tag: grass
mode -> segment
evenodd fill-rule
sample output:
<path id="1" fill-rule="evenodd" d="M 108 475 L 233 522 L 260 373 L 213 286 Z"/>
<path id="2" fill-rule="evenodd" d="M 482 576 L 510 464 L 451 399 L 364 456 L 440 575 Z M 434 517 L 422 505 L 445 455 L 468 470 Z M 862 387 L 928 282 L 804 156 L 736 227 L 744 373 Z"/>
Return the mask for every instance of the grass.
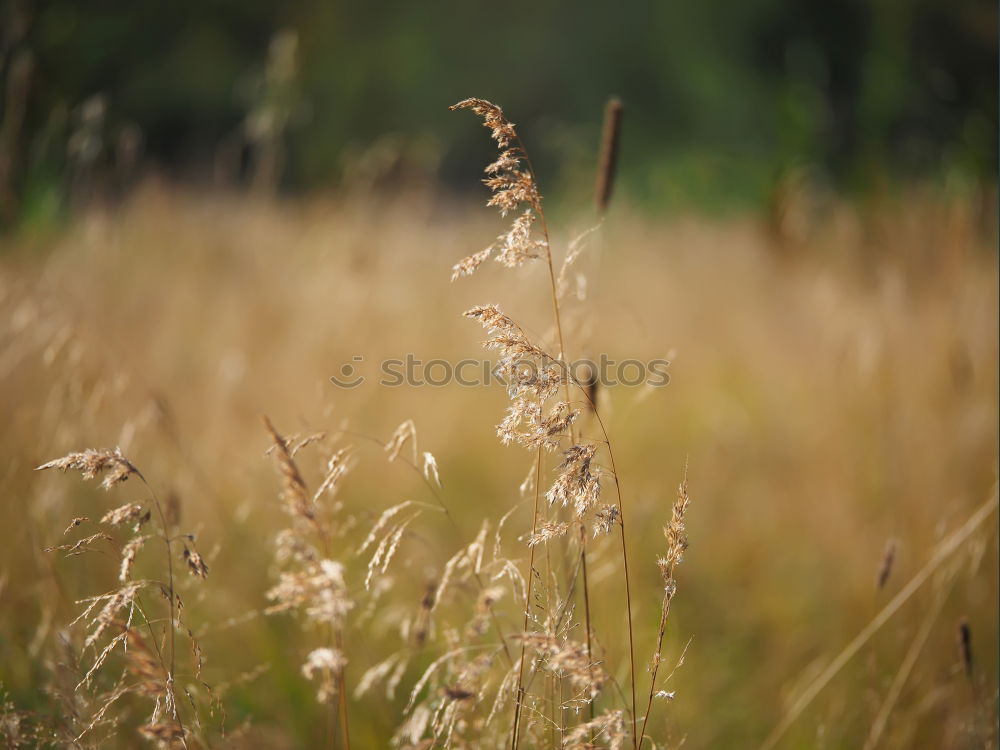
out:
<path id="1" fill-rule="evenodd" d="M 218 708 L 205 720 L 211 745 L 306 748 L 341 741 L 339 704 L 315 700 L 324 670 L 345 700 L 354 747 L 384 746 L 399 724 L 414 684 L 442 655 L 467 648 L 439 664 L 414 703 L 459 704 L 481 667 L 494 694 L 506 667 L 495 624 L 510 638 L 523 629 L 524 604 L 509 592 L 491 600 L 470 564 L 484 517 L 494 526 L 507 511 L 502 554 L 525 572 L 530 553 L 517 538 L 531 530 L 533 512 L 516 489 L 538 456 L 497 445 L 492 429 L 507 408 L 503 388 L 335 388 L 328 379 L 357 353 L 368 376 L 378 360 L 407 353 L 453 360 L 476 356 L 481 333 L 459 313 L 498 298 L 532 341 L 553 341 L 551 284 L 537 266 L 501 271 L 492 264 L 451 285 L 450 265 L 497 233 L 494 216 L 475 207 L 451 207 L 422 195 L 276 203 L 186 193 L 150 184 L 114 213 L 94 207 L 45 244 L 13 239 L 0 263 L 0 371 L 6 420 L 0 520 L 14 532 L 0 554 L 0 678 L 13 706 L 45 718 L 56 704 L 43 693 L 60 675 L 60 635 L 80 611 L 75 602 L 119 577 L 119 560 L 108 554 L 67 558 L 42 550 L 63 543 L 67 522 L 141 499 L 132 481 L 106 492 L 32 468 L 75 449 L 120 446 L 161 498 L 178 497 L 183 530 L 193 534 L 210 571 L 205 581 L 184 575 L 178 589 L 204 655 L 204 677 L 226 709 L 227 740 L 220 739 Z M 662 619 L 664 536 L 687 460 L 692 501 L 683 518 L 691 545 L 680 568 L 662 648 L 659 688 L 675 695 L 655 702 L 646 733 L 661 746 L 727 747 L 761 745 L 843 651 L 934 557 L 940 543 L 994 495 L 997 454 L 997 258 L 966 202 L 916 194 L 869 212 L 837 205 L 823 221 L 788 236 L 754 217 L 717 222 L 685 217 L 665 221 L 614 211 L 578 262 L 589 278 L 587 302 L 568 300 L 564 334 L 572 355 L 671 359 L 669 387 L 603 389 L 597 397 L 625 494 L 640 721 Z M 996 747 L 997 549 L 995 515 L 927 575 L 801 710 L 777 746 L 862 746 L 878 725 L 880 747 Z M 352 445 L 352 466 L 330 505 L 330 556 L 343 562 L 354 607 L 340 633 L 349 665 L 338 675 L 335 660 L 315 663 L 312 682 L 300 670 L 315 650 L 336 647 L 334 635 L 290 615 L 259 616 L 276 581 L 274 531 L 295 523 L 278 500 L 280 485 L 263 454 L 275 441 L 259 425 L 265 412 L 283 437 L 328 434 L 293 457 L 309 492 L 320 484 L 334 447 Z M 592 629 L 575 628 L 574 641 L 590 630 L 610 681 L 597 707 L 631 707 L 620 540 L 600 536 L 586 545 Z M 381 581 L 393 583 L 370 614 L 364 586 L 373 549 L 354 554 L 386 509 L 407 501 L 385 530 L 414 514 Z M 407 664 L 394 698 L 353 695 L 365 671 L 394 653 Z M 524 681 L 540 701 L 528 722 L 543 728 L 560 682 L 543 674 L 532 682 Z M 406 417 L 417 427 L 392 462 L 383 446 Z M 960 618 L 968 620 L 974 662 L 967 673 L 958 639 Z M 585 217 L 553 230 L 559 248 L 593 221 Z M 562 738 L 537 727 L 522 735 L 522 746 L 545 746 Z M 888 539 L 899 543 L 885 587 L 876 583 Z M 435 456 L 442 486 L 422 476 L 424 450 Z M 123 702 L 129 728 L 142 722 L 141 706 Z M 163 568 L 151 552 L 137 559 L 136 572 Z M 571 572 L 573 559 L 553 550 L 551 567 Z M 573 429 L 598 433 L 594 418 L 584 413 Z M 502 737 L 507 738 L 514 706 L 507 702 Z M 455 572 L 444 593 L 440 584 L 450 561 Z M 566 722 L 590 720 L 586 707 Z"/>

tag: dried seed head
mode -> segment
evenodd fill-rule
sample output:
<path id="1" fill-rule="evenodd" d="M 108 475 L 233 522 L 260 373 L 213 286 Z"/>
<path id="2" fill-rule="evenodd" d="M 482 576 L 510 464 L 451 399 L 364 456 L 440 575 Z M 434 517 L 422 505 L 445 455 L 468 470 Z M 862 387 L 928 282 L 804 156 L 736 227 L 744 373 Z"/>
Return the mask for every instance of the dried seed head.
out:
<path id="1" fill-rule="evenodd" d="M 484 118 L 484 126 L 491 130 L 491 135 L 501 149 L 507 149 L 517 136 L 514 124 L 507 121 L 501 108 L 486 100 L 475 98 L 468 98 L 448 107 L 452 110 L 470 109 L 478 115 Z"/>
<path id="2" fill-rule="evenodd" d="M 967 618 L 963 617 L 959 622 L 958 631 L 958 640 L 960 656 L 966 674 L 971 680 L 973 665 L 973 657 L 971 645 L 971 627 Z"/>
<path id="3" fill-rule="evenodd" d="M 598 500 L 600 493 L 600 482 L 598 476 L 591 472 L 591 464 L 596 452 L 596 445 L 574 445 L 563 453 L 564 458 L 559 467 L 560 473 L 555 482 L 545 495 L 550 503 L 573 507 L 577 517 L 582 517 Z"/>
<path id="4" fill-rule="evenodd" d="M 83 600 L 89 605 L 74 623 L 83 619 L 88 619 L 93 629 L 85 641 L 85 649 L 96 643 L 107 628 L 111 627 L 117 619 L 120 611 L 132 608 L 137 593 L 142 585 L 140 582 L 128 582 L 117 591 Z M 93 615 L 94 610 L 103 603 L 102 607 Z"/>
<path id="5" fill-rule="evenodd" d="M 208 567 L 201 556 L 197 551 L 189 549 L 185 544 L 183 551 L 183 556 L 186 561 L 189 571 L 194 576 L 202 578 L 207 578 L 208 572 Z"/>
<path id="6" fill-rule="evenodd" d="M 530 548 L 547 542 L 553 539 L 565 536 L 569 528 L 569 524 L 565 522 L 550 522 L 541 524 L 529 538 L 527 543 Z"/>
<path id="7" fill-rule="evenodd" d="M 81 539 L 72 544 L 62 545 L 45 548 L 46 552 L 55 551 L 66 551 L 67 557 L 84 553 L 94 548 L 98 542 L 104 541 L 113 542 L 113 538 L 102 532 L 97 533 Z"/>
<path id="8" fill-rule="evenodd" d="M 453 281 L 473 274 L 483 262 L 487 260 L 493 252 L 495 245 L 491 245 L 483 250 L 466 257 L 453 265 L 451 280 Z"/>
<path id="9" fill-rule="evenodd" d="M 145 543 L 147 536 L 137 536 L 132 539 L 123 547 L 120 567 L 119 580 L 124 583 L 129 579 L 138 552 Z"/>
<path id="10" fill-rule="evenodd" d="M 601 533 L 610 534 L 620 517 L 620 511 L 617 505 L 612 504 L 610 505 L 605 505 L 595 513 L 595 519 L 593 525 L 593 533 L 596 538 Z"/>
<path id="11" fill-rule="evenodd" d="M 601 665 L 592 661 L 585 645 L 569 639 L 543 633 L 528 633 L 516 637 L 537 655 L 543 668 L 560 678 L 567 679 L 571 688 L 584 702 L 588 702 L 597 696 L 608 676 Z"/>
<path id="12" fill-rule="evenodd" d="M 495 250 L 495 259 L 507 267 L 516 267 L 529 260 L 541 257 L 539 252 L 547 249 L 546 239 L 533 237 L 532 226 L 541 210 L 541 198 L 533 174 L 521 164 L 525 154 L 519 143 L 514 125 L 507 120 L 499 107 L 482 99 L 467 99 L 451 107 L 455 109 L 469 108 L 484 118 L 484 124 L 489 128 L 501 151 L 497 159 L 485 168 L 487 178 L 483 181 L 493 194 L 486 205 L 498 208 L 502 216 L 524 208 L 507 233 L 498 237 L 493 245 L 460 261 L 453 266 L 452 280 L 472 274 Z"/>
<path id="13" fill-rule="evenodd" d="M 319 648 L 310 652 L 302 668 L 303 676 L 311 680 L 318 675 L 319 681 L 317 698 L 320 703 L 324 703 L 336 695 L 337 687 L 337 677 L 346 665 L 347 660 L 341 651 L 330 648 Z"/>
<path id="14" fill-rule="evenodd" d="M 877 587 L 880 591 L 885 587 L 892 573 L 897 546 L 897 542 L 895 538 L 890 538 L 887 542 L 883 555 L 877 578 Z"/>
<path id="15" fill-rule="evenodd" d="M 266 610 L 267 614 L 299 609 L 310 619 L 316 622 L 339 626 L 354 604 L 348 596 L 343 576 L 343 565 L 334 561 L 325 559 L 315 563 L 306 564 L 299 570 L 282 572 L 278 583 L 267 592 L 267 598 L 276 603 Z"/>
<path id="16" fill-rule="evenodd" d="M 540 447 L 550 451 L 557 449 L 570 427 L 579 415 L 578 411 L 570 409 L 567 403 L 559 402 L 544 416 L 540 404 L 519 397 L 513 402 L 505 418 L 497 427 L 497 434 L 501 441 L 505 445 L 515 442 L 533 451 Z"/>
<path id="17" fill-rule="evenodd" d="M 675 567 L 682 562 L 684 553 L 688 545 L 684 518 L 690 502 L 688 494 L 688 483 L 685 469 L 685 477 L 678 489 L 677 499 L 674 504 L 670 523 L 664 527 L 664 535 L 667 541 L 667 548 L 666 555 L 658 561 L 665 585 L 670 586 L 673 582 L 673 572 Z"/>
<path id="18" fill-rule="evenodd" d="M 137 520 L 143 515 L 142 510 L 142 506 L 136 503 L 128 503 L 112 510 L 105 514 L 101 519 L 101 523 L 117 526 L 129 521 Z M 146 513 L 146 521 L 150 515 Z"/>
<path id="19" fill-rule="evenodd" d="M 365 582 L 365 588 L 370 589 L 376 574 L 385 574 L 391 561 L 396 553 L 409 525 L 421 514 L 419 510 L 402 521 L 391 526 L 382 538 L 369 561 Z M 370 536 L 375 533 L 374 529 Z"/>
<path id="20" fill-rule="evenodd" d="M 479 595 L 476 606 L 477 610 L 480 614 L 485 614 L 504 596 L 504 588 L 497 586 L 493 586 L 482 589 Z"/>
<path id="21" fill-rule="evenodd" d="M 276 430 L 270 420 L 264 415 L 262 421 L 272 440 L 283 480 L 283 485 L 281 495 L 286 511 L 292 516 L 311 520 L 315 519 L 315 513 L 304 481 L 294 460 L 289 451 L 287 443 Z"/>
<path id="22" fill-rule="evenodd" d="M 140 727 L 139 732 L 146 738 L 156 743 L 159 747 L 168 748 L 177 746 L 185 738 L 185 733 L 183 729 L 179 724 L 172 722 L 160 722 L 153 723 Z"/>
<path id="23" fill-rule="evenodd" d="M 71 530 L 81 525 L 82 523 L 90 521 L 89 517 L 77 517 L 73 519 L 64 531 L 64 535 L 68 534 Z"/>
<path id="24" fill-rule="evenodd" d="M 515 219 L 509 231 L 505 234 L 498 237 L 498 253 L 496 257 L 497 261 L 508 267 L 517 267 L 527 261 L 541 257 L 539 253 L 547 247 L 544 239 L 536 238 L 532 236 L 532 227 L 537 218 L 533 209 L 529 208 Z"/>
<path id="25" fill-rule="evenodd" d="M 423 452 L 423 475 L 428 482 L 433 481 L 440 489 L 441 483 L 437 463 L 435 457 L 429 452 Z"/>
<path id="26" fill-rule="evenodd" d="M 316 505 L 322 496 L 332 497 L 336 496 L 339 486 L 340 479 L 348 473 L 353 467 L 353 461 L 352 446 L 347 446 L 334 452 L 327 461 L 326 468 L 326 473 L 322 482 L 313 495 L 312 502 Z"/>
<path id="27" fill-rule="evenodd" d="M 624 714 L 622 710 L 610 710 L 590 721 L 575 726 L 566 733 L 563 739 L 562 746 L 563 750 L 594 750 L 599 747 L 606 747 L 610 750 L 622 750 L 627 736 Z"/>
<path id="28" fill-rule="evenodd" d="M 413 440 L 411 444 L 413 455 L 413 462 L 416 463 L 417 459 L 417 437 L 415 425 L 412 420 L 406 420 L 398 426 L 389 440 L 385 445 L 385 450 L 388 455 L 388 460 L 391 462 L 395 460 L 407 441 Z"/>
<path id="29" fill-rule="evenodd" d="M 128 460 L 117 447 L 113 450 L 96 450 L 88 449 L 82 452 L 75 452 L 36 467 L 35 471 L 40 471 L 55 468 L 65 471 L 72 470 L 80 471 L 85 480 L 95 479 L 99 474 L 106 472 L 101 484 L 106 490 L 127 480 L 131 473 L 141 477 L 141 473 Z"/>

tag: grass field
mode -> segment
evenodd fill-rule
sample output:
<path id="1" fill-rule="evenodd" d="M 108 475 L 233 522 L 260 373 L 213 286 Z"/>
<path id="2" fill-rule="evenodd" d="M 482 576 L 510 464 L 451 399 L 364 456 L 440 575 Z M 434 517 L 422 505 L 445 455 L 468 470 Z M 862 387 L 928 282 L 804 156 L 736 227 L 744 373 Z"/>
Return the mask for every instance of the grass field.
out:
<path id="1" fill-rule="evenodd" d="M 338 487 L 334 546 L 354 605 L 340 632 L 349 662 L 343 674 L 353 747 L 388 747 L 417 679 L 457 641 L 496 643 L 468 577 L 458 579 L 419 643 L 411 636 L 425 590 L 489 519 L 489 540 L 504 514 L 503 553 L 524 572 L 532 513 L 517 489 L 534 464 L 533 453 L 499 444 L 494 433 L 507 405 L 503 387 L 378 386 L 378 362 L 411 354 L 424 360 L 482 358 L 482 329 L 460 315 L 474 305 L 498 302 L 537 340 L 553 343 L 548 281 L 534 269 L 485 266 L 474 277 L 450 283 L 451 266 L 501 231 L 492 211 L 420 195 L 343 197 L 281 202 L 178 191 L 150 182 L 124 205 L 83 211 L 57 233 L 4 239 L 0 265 L 0 476 L 4 490 L 0 511 L 0 681 L 9 701 L 4 725 L 9 739 L 41 726 L 76 737 L 126 668 L 126 655 L 113 653 L 98 681 L 73 693 L 74 675 L 96 655 L 67 656 L 83 644 L 77 600 L 115 589 L 121 562 L 107 545 L 81 556 L 45 551 L 95 532 L 66 525 L 149 495 L 136 480 L 111 489 L 33 468 L 72 451 L 119 446 L 160 498 L 179 498 L 180 528 L 193 534 L 210 571 L 206 580 L 178 571 L 185 623 L 196 633 L 217 703 L 196 746 L 317 747 L 340 742 L 338 708 L 319 702 L 301 664 L 330 633 L 290 614 L 261 615 L 276 579 L 274 536 L 286 521 L 263 415 L 284 435 L 328 434 L 295 456 L 307 484 L 316 487 L 331 449 L 351 443 L 354 466 Z M 904 588 L 979 508 L 997 508 L 998 268 L 994 237 L 969 202 L 918 193 L 863 210 L 837 204 L 791 228 L 753 217 L 651 219 L 618 205 L 578 261 L 588 283 L 585 301 L 571 295 L 564 309 L 567 356 L 670 360 L 669 386 L 601 388 L 597 402 L 614 448 L 628 535 L 640 710 L 659 622 L 663 583 L 656 563 L 686 464 L 691 504 L 685 520 L 689 542 L 666 632 L 662 678 L 674 669 L 646 732 L 661 747 L 759 747 L 831 662 L 902 591 L 901 604 L 792 721 L 777 747 L 861 748 L 880 722 L 879 748 L 997 748 L 998 519 L 992 513 L 910 593 Z M 369 594 L 363 588 L 371 550 L 356 552 L 382 512 L 398 503 L 435 504 L 433 484 L 378 446 L 407 418 L 414 422 L 419 449 L 435 455 L 449 516 L 428 509 L 401 532 L 395 558 Z M 611 684 L 629 682 L 620 548 L 612 535 L 588 544 L 593 633 Z M 131 748 L 150 714 L 151 698 L 127 694 L 79 744 Z M 365 669 L 403 650 L 408 661 L 395 696 L 354 694 Z M 514 634 L 524 605 L 506 578 L 494 614 Z M 593 220 L 566 215 L 552 226 L 556 253 Z M 150 542 L 136 560 L 136 575 L 159 576 L 163 547 Z M 522 745 L 553 746 L 567 738 L 540 718 Z M 367 383 L 338 389 L 329 379 L 356 356 Z M 465 701 L 456 687 L 431 682 L 427 701 Z M 454 746 L 474 746 L 479 724 L 456 728 Z M 571 558 L 553 548 L 545 562 L 559 572 L 572 568 Z M 876 583 L 890 539 L 896 549 L 884 587 Z M 207 696 L 190 672 L 177 671 L 197 701 Z M 971 663 L 958 644 L 962 617 L 971 635 Z M 496 735 L 505 744 L 512 708 L 507 701 Z M 594 705 L 623 705 L 610 685 Z M 594 418 L 584 412 L 575 428 L 596 435 Z M 552 709 L 549 719 L 573 721 L 573 711 Z M 567 689 L 552 677 L 537 693 Z M 187 641 L 176 646 L 187 670 Z"/>

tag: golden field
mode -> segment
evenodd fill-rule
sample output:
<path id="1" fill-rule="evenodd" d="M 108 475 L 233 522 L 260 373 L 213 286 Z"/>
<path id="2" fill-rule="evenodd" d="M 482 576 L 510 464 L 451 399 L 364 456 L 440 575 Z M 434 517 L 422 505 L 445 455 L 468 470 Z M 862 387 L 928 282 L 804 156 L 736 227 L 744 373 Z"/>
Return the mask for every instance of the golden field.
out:
<path id="1" fill-rule="evenodd" d="M 490 519 L 489 535 L 510 509 L 502 548 L 523 571 L 531 512 L 517 490 L 534 460 L 524 449 L 499 445 L 494 428 L 506 408 L 503 387 L 378 386 L 378 362 L 411 354 L 424 360 L 484 358 L 482 328 L 460 315 L 474 305 L 497 302 L 537 340 L 553 342 L 548 282 L 535 265 L 508 272 L 491 263 L 472 278 L 449 282 L 452 263 L 487 244 L 501 225 L 490 210 L 423 195 L 353 196 L 286 202 L 179 191 L 149 183 L 124 205 L 86 209 L 55 233 L 4 238 L 0 264 L 0 405 L 3 415 L 0 586 L 0 680 L 8 701 L 7 726 L 65 720 L 65 705 L 49 689 L 65 681 L 65 640 L 80 645 L 76 601 L 114 588 L 120 561 L 106 550 L 74 556 L 44 551 L 84 535 L 66 527 L 74 517 L 96 518 L 145 491 L 134 480 L 110 490 L 34 467 L 74 450 L 120 447 L 160 496 L 180 498 L 182 524 L 211 568 L 205 581 L 183 574 L 180 593 L 228 728 L 217 747 L 318 747 L 333 741 L 332 721 L 299 667 L 317 637 L 289 615 L 260 615 L 274 581 L 274 537 L 284 520 L 263 414 L 285 435 L 327 432 L 323 447 L 352 444 L 356 463 L 337 494 L 347 586 L 357 603 L 344 632 L 351 736 L 354 747 L 388 747 L 413 685 L 472 613 L 476 595 L 460 588 L 439 612 L 425 644 L 414 648 L 396 697 L 353 695 L 360 674 L 405 642 L 399 631 L 450 557 Z M 669 682 L 648 731 L 660 747 L 758 747 L 829 664 L 933 558 L 940 543 L 997 495 L 998 274 L 994 217 L 983 220 L 971 202 L 916 192 L 863 209 L 838 204 L 800 220 L 680 216 L 656 219 L 617 206 L 580 258 L 587 294 L 564 308 L 567 356 L 671 360 L 669 386 L 601 388 L 597 401 L 613 445 L 628 526 L 638 689 L 644 696 L 660 613 L 662 534 L 687 464 L 691 504 L 686 523 L 690 546 L 679 571 L 664 649 Z M 998 546 L 995 510 L 864 643 L 793 721 L 777 747 L 861 748 L 892 692 L 879 748 L 997 747 Z M 378 447 L 407 418 L 415 424 L 420 451 L 434 454 L 454 527 L 429 510 L 410 525 L 388 570 L 385 599 L 368 603 L 363 584 L 369 556 L 356 550 L 384 509 L 403 501 L 430 502 L 419 475 Z M 601 537 L 589 546 L 594 632 L 613 678 L 628 680 L 619 550 Z M 144 707 L 130 696 L 115 706 L 123 722 L 85 739 L 103 746 L 133 747 Z M 553 225 L 556 254 L 593 220 L 566 214 Z M 329 379 L 357 355 L 366 384 L 339 389 Z M 307 446 L 296 458 L 308 483 L 316 483 L 326 455 Z M 504 622 L 517 623 L 521 605 L 510 593 L 495 606 Z M 881 590 L 876 581 L 889 540 L 897 540 L 892 570 Z M 973 661 L 967 666 L 957 640 L 961 618 L 968 618 Z M 154 569 L 158 552 L 150 543 L 136 570 Z M 579 430 L 596 432 L 592 417 L 583 415 Z M 206 723 L 223 721 L 218 705 Z"/>

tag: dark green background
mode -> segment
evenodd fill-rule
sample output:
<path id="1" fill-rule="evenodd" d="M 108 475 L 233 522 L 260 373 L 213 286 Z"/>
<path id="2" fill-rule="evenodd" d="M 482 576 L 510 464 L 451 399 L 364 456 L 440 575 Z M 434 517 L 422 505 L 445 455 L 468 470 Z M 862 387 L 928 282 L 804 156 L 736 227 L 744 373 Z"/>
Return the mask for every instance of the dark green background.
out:
<path id="1" fill-rule="evenodd" d="M 550 187 L 589 183 L 604 100 L 615 93 L 626 103 L 622 188 L 635 198 L 660 206 L 754 204 L 764 200 L 780 176 L 804 167 L 813 179 L 850 193 L 915 179 L 962 185 L 994 182 L 997 162 L 997 4 L 970 0 L 728 0 L 676 1 L 513 0 L 503 3 L 384 0 L 373 2 L 223 0 L 98 2 L 5 0 L 3 45 L 4 115 L 11 105 L 10 69 L 19 54 L 33 63 L 24 121 L 17 136 L 11 182 L 22 203 L 36 190 L 66 182 L 66 145 L 82 102 L 95 93 L 106 96 L 105 149 L 96 165 L 110 170 L 115 133 L 136 125 L 142 136 L 142 163 L 176 179 L 209 180 L 221 144 L 233 137 L 256 99 L 272 36 L 283 28 L 299 34 L 299 77 L 284 95 L 290 120 L 282 135 L 287 155 L 280 182 L 286 192 L 341 185 L 360 170 L 389 185 L 418 176 L 468 186 L 470 162 L 478 164 L 490 155 L 486 137 L 465 115 L 448 113 L 446 106 L 469 95 L 499 102 L 520 127 Z"/>

